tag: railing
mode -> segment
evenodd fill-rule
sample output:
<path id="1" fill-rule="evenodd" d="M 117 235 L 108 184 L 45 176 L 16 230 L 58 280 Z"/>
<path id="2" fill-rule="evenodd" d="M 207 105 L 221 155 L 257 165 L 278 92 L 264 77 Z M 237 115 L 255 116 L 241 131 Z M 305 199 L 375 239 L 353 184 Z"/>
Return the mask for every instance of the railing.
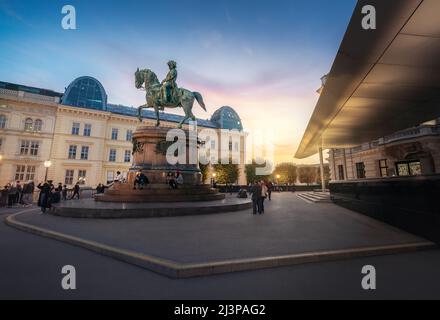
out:
<path id="1" fill-rule="evenodd" d="M 0 96 L 4 96 L 20 98 L 25 100 L 32 101 L 39 101 L 47 103 L 56 104 L 60 102 L 60 98 L 58 97 L 45 96 L 43 95 L 26 92 L 12 90 L 1 88 L 0 91 Z"/>

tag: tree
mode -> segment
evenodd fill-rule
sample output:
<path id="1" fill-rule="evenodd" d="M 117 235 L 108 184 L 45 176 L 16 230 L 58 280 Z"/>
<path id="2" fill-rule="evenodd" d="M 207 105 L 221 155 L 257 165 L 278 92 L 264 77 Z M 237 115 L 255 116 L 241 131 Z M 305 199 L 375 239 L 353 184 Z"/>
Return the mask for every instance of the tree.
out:
<path id="1" fill-rule="evenodd" d="M 237 164 L 234 164 L 230 163 L 228 164 L 217 164 L 213 166 L 214 170 L 216 174 L 216 181 L 221 184 L 232 184 L 237 182 L 239 178 L 239 168 Z"/>
<path id="2" fill-rule="evenodd" d="M 288 183 L 293 184 L 296 182 L 297 178 L 297 168 L 294 164 L 290 163 L 282 163 L 278 165 L 277 165 L 275 169 L 274 174 L 275 179 L 274 180 L 278 181 L 280 183 Z M 277 177 L 279 174 L 279 180 Z"/>
<path id="3" fill-rule="evenodd" d="M 317 173 L 317 169 L 314 167 L 309 166 L 299 167 L 299 175 L 298 175 L 300 183 L 305 183 L 308 185 L 309 185 L 316 182 Z"/>
<path id="4" fill-rule="evenodd" d="M 245 172 L 247 183 L 248 184 L 252 184 L 257 180 L 267 180 L 271 177 L 267 175 L 265 176 L 258 175 L 260 176 L 257 176 L 256 173 L 256 169 L 261 167 L 262 168 L 266 166 L 257 164 L 255 160 L 253 160 L 251 164 L 247 164 L 245 167 Z"/>
<path id="5" fill-rule="evenodd" d="M 201 169 L 202 179 L 203 184 L 206 181 L 208 172 L 209 170 L 209 165 L 205 164 L 199 163 L 200 171 Z"/>

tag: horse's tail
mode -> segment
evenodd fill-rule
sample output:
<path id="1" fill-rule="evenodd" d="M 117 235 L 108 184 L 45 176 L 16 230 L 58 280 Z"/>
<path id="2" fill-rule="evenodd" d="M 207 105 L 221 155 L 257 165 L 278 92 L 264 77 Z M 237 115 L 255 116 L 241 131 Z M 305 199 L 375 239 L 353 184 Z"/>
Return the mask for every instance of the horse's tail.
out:
<path id="1" fill-rule="evenodd" d="M 203 98 L 201 94 L 197 92 L 193 92 L 194 95 L 197 101 L 202 108 L 206 111 L 207 111 L 206 107 L 204 103 Z"/>

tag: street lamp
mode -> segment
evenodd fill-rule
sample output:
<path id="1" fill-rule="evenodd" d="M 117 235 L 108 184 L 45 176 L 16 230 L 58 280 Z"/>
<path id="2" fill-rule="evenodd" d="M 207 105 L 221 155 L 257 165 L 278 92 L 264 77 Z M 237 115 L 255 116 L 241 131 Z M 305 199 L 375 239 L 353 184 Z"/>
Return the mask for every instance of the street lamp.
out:
<path id="1" fill-rule="evenodd" d="M 277 191 L 280 192 L 279 180 L 281 176 L 278 174 L 276 175 L 277 183 Z"/>
<path id="2" fill-rule="evenodd" d="M 212 187 L 214 187 L 215 183 L 215 179 L 217 175 L 216 173 L 212 173 L 212 177 L 211 182 Z"/>
<path id="3" fill-rule="evenodd" d="M 46 168 L 45 177 L 44 181 L 46 182 L 48 177 L 48 169 L 52 166 L 52 162 L 48 160 L 44 162 L 44 167 Z"/>

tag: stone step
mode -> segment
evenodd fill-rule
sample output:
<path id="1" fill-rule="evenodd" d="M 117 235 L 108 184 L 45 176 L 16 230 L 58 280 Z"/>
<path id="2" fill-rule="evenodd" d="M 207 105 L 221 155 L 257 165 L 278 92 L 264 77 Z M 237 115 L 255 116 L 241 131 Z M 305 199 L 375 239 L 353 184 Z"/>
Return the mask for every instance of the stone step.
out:
<path id="1" fill-rule="evenodd" d="M 125 202 L 130 203 L 135 202 L 137 203 L 142 202 L 146 203 L 157 202 L 157 203 L 164 202 L 179 202 L 202 201 L 208 201 L 221 200 L 225 199 L 225 195 L 220 193 L 204 194 L 170 194 L 172 193 L 158 195 L 156 194 L 145 194 L 139 193 L 137 194 L 134 193 L 130 194 L 119 194 L 118 196 L 106 194 L 102 195 L 96 195 L 94 200 L 101 202 Z"/>
<path id="2" fill-rule="evenodd" d="M 328 193 L 308 192 L 300 192 L 302 193 L 297 193 L 297 196 L 302 199 L 308 202 L 317 203 L 330 203 L 331 201 L 330 194 Z"/>
<path id="3" fill-rule="evenodd" d="M 186 189 L 182 188 L 176 189 L 172 189 L 168 188 L 164 189 L 152 189 L 146 188 L 144 189 L 130 189 L 114 190 L 110 189 L 105 192 L 106 195 L 118 195 L 116 196 L 125 195 L 143 195 L 147 196 L 152 195 L 158 195 L 158 196 L 162 195 L 166 196 L 181 195 L 190 195 L 194 194 L 198 195 L 211 194 L 215 194 L 219 191 L 215 189 L 200 188 Z"/>

